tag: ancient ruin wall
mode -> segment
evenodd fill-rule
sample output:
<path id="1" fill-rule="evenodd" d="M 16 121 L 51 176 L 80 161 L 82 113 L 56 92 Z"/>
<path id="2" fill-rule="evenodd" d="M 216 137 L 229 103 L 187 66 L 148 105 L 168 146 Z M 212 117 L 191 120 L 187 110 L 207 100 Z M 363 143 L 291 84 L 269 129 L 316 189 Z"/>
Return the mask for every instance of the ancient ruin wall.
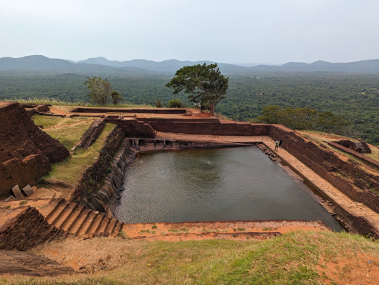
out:
<path id="1" fill-rule="evenodd" d="M 49 224 L 44 220 L 44 216 L 35 208 L 27 206 L 23 206 L 15 209 L 0 209 L 0 216 L 5 217 L 11 217 L 6 222 L 0 225 L 0 249 L 5 250 L 11 250 L 15 249 L 23 251 L 36 246 L 48 240 L 51 240 L 64 234 L 64 231 Z M 14 214 L 12 217 L 12 211 Z"/>
<path id="2" fill-rule="evenodd" d="M 269 131 L 270 125 L 264 124 L 235 123 L 222 123 L 218 120 L 207 121 L 200 119 L 186 120 L 160 119 L 148 118 L 146 119 L 139 119 L 150 124 L 155 130 L 163 132 L 183 133 L 188 134 L 211 135 L 239 136 L 254 136 L 267 135 Z"/>
<path id="3" fill-rule="evenodd" d="M 84 204 L 89 208 L 100 211 L 105 211 L 107 207 L 101 198 L 100 200 L 98 193 L 108 173 L 110 173 L 111 169 L 110 165 L 116 153 L 119 149 L 126 135 L 124 130 L 120 127 L 116 127 L 106 138 L 104 146 L 101 151 L 96 162 L 91 167 L 87 168 L 82 177 L 73 194 L 73 200 L 77 200 Z"/>
<path id="4" fill-rule="evenodd" d="M 174 108 L 94 108 L 78 107 L 80 108 L 76 108 L 71 111 L 73 113 L 119 113 L 144 113 L 163 114 L 186 114 L 186 109 Z"/>
<path id="5" fill-rule="evenodd" d="M 362 161 L 363 161 L 368 165 L 373 167 L 377 169 L 379 169 L 379 162 L 365 156 L 360 153 L 353 151 L 352 148 L 348 148 L 343 146 L 342 145 L 335 142 L 327 142 L 329 145 L 345 152 L 348 153 Z M 355 146 L 356 148 L 356 145 Z"/>
<path id="6" fill-rule="evenodd" d="M 104 184 L 99 191 L 97 197 L 107 204 L 107 213 L 114 216 L 113 212 L 117 201 L 120 199 L 120 194 L 123 189 L 126 171 L 129 165 L 135 160 L 136 154 L 134 150 L 132 149 L 128 138 L 126 138 L 123 143 L 119 151 L 114 158 L 111 165 L 111 173 L 108 174 L 104 182 Z"/>
<path id="7" fill-rule="evenodd" d="M 369 189 L 378 190 L 379 186 L 379 177 L 366 172 L 359 167 L 355 165 L 355 162 L 346 162 L 342 160 L 332 151 L 317 145 L 312 142 L 307 142 L 292 130 L 281 125 L 272 125 L 268 135 L 274 140 L 283 139 L 282 147 L 328 182 L 353 200 L 365 204 L 373 210 L 379 212 L 379 196 L 374 193 Z"/>
<path id="8" fill-rule="evenodd" d="M 21 187 L 34 183 L 36 179 L 48 173 L 51 169 L 51 164 L 65 159 L 70 153 L 60 142 L 38 128 L 30 118 L 24 108 L 18 102 L 11 102 L 0 109 L 0 121 L 1 125 L 0 140 L 0 198 L 5 198 L 10 195 L 10 189 L 18 183 Z"/>
<path id="9" fill-rule="evenodd" d="M 106 117 L 106 122 L 110 123 L 117 124 L 122 128 L 125 130 L 129 137 L 144 138 L 154 138 L 155 136 L 156 130 L 153 129 L 151 125 L 142 121 L 139 121 L 135 119 L 128 119 L 122 120 L 116 119 L 112 117 Z"/>
<path id="10" fill-rule="evenodd" d="M 103 118 L 98 118 L 93 121 L 91 125 L 81 137 L 79 143 L 74 147 L 79 147 L 81 148 L 88 149 L 96 140 L 99 136 L 103 130 L 105 125 L 105 119 Z"/>

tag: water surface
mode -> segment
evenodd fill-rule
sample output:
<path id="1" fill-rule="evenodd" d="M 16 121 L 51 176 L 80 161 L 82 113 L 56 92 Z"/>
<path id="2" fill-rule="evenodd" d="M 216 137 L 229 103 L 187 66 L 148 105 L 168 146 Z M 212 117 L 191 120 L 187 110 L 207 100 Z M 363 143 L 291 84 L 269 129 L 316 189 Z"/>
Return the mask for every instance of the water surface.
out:
<path id="1" fill-rule="evenodd" d="M 273 219 L 286 220 L 321 220 L 330 227 L 336 230 L 343 230 L 340 225 L 315 199 L 287 174 L 283 170 L 278 164 L 273 162 L 255 146 L 250 147 L 210 149 L 190 149 L 177 151 L 140 154 L 128 169 L 120 206 L 116 210 L 116 216 L 121 220 L 127 223 L 161 222 L 203 221 L 226 220 L 269 220 Z"/>

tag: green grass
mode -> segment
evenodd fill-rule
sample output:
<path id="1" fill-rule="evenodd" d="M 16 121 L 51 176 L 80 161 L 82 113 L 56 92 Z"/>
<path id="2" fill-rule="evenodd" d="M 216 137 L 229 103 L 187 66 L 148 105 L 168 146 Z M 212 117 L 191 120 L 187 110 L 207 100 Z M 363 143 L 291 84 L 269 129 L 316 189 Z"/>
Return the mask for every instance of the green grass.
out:
<path id="1" fill-rule="evenodd" d="M 62 181 L 70 185 L 75 185 L 80 179 L 86 168 L 92 166 L 104 145 L 105 139 L 115 126 L 114 124 L 106 123 L 105 127 L 100 135 L 93 145 L 86 150 L 79 148 L 71 155 L 62 161 L 52 165 L 52 171 L 42 179 L 49 180 L 57 180 Z M 78 124 L 65 128 L 45 131 L 53 137 L 59 140 L 66 148 L 71 149 L 78 141 L 87 128 L 83 128 L 91 124 L 91 120 L 87 125 Z"/>
<path id="2" fill-rule="evenodd" d="M 90 261 L 92 255 L 96 255 L 93 265 L 103 256 L 110 259 L 101 259 L 107 265 L 93 274 L 81 274 L 59 277 L 5 277 L 0 283 L 7 284 L 201 284 L 205 285 L 218 284 L 323 284 L 327 281 L 331 284 L 342 284 L 345 280 L 338 280 L 338 276 L 330 277 L 327 271 L 324 275 L 317 267 L 325 269 L 327 264 L 345 261 L 343 269 L 333 269 L 346 280 L 347 270 L 355 267 L 359 256 L 378 264 L 379 250 L 378 241 L 372 241 L 361 236 L 344 233 L 324 232 L 295 232 L 264 241 L 253 240 L 247 241 L 213 240 L 170 242 L 155 242 L 137 241 L 121 239 L 98 238 L 79 242 L 68 241 L 60 243 L 54 242 L 32 251 L 38 255 L 42 255 L 46 249 L 53 249 L 61 253 L 75 253 L 76 257 L 86 256 Z M 92 254 L 88 249 L 97 249 L 96 253 Z"/>
<path id="3" fill-rule="evenodd" d="M 36 125 L 43 125 L 44 129 L 42 130 L 47 133 L 54 138 L 58 140 L 69 150 L 78 142 L 81 137 L 93 122 L 94 118 L 83 117 L 79 117 L 67 118 L 38 115 L 34 115 L 33 120 Z"/>

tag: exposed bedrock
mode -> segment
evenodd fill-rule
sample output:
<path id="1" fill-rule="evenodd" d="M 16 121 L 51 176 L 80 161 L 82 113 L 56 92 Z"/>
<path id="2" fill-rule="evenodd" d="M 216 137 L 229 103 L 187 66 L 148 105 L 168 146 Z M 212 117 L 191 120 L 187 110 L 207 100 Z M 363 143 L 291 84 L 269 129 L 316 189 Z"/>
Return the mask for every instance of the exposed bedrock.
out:
<path id="1" fill-rule="evenodd" d="M 30 118 L 25 109 L 18 102 L 11 102 L 0 108 L 0 126 L 1 130 L 0 135 L 0 198 L 4 198 L 10 195 L 10 189 L 18 183 L 22 188 L 28 184 L 32 184 L 40 177 L 47 174 L 51 169 L 51 164 L 58 162 L 66 158 L 70 153 L 60 142 L 38 128 Z"/>
<path id="2" fill-rule="evenodd" d="M 379 176 L 374 175 L 365 171 L 352 161 L 343 161 L 332 151 L 317 145 L 312 142 L 308 142 L 296 135 L 294 131 L 281 125 L 272 125 L 268 135 L 274 140 L 282 139 L 282 147 L 324 179 L 350 198 L 354 201 L 362 203 L 366 205 L 373 210 L 379 212 L 379 196 L 370 190 L 378 190 L 379 186 Z"/>

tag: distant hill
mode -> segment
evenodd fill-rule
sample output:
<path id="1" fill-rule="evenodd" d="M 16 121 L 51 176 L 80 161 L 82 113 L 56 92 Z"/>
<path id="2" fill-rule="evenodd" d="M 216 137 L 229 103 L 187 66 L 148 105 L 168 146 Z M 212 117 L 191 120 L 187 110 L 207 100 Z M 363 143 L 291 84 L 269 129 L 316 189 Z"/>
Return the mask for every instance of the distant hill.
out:
<path id="1" fill-rule="evenodd" d="M 172 73 L 184 66 L 207 63 L 206 64 L 215 63 L 207 60 L 203 61 L 181 61 L 173 59 L 160 62 L 138 59 L 127 61 L 110 61 L 103 57 L 91 58 L 75 63 L 69 60 L 55 59 L 48 58 L 40 55 L 35 55 L 19 58 L 12 58 L 8 57 L 0 58 L 0 71 L 10 70 L 13 71 L 17 70 L 38 71 L 48 70 L 53 71 L 92 72 L 111 72 L 146 73 L 157 72 Z M 290 62 L 280 66 L 262 65 L 247 67 L 237 65 L 222 63 L 217 63 L 222 73 L 231 74 L 249 74 L 257 72 L 314 72 L 318 71 L 325 72 L 374 73 L 379 73 L 379 60 L 375 59 L 346 63 L 332 63 L 324 61 L 317 61 L 309 64 L 300 62 Z"/>
<path id="2" fill-rule="evenodd" d="M 53 59 L 40 55 L 33 55 L 20 58 L 16 58 L 6 57 L 0 58 L 0 71 L 54 71 L 77 72 L 110 72 L 114 71 L 135 72 L 149 72 L 148 70 L 144 70 L 136 67 L 130 68 L 116 69 L 112 67 L 105 65 L 95 64 L 75 63 L 68 60 L 57 59 Z"/>

